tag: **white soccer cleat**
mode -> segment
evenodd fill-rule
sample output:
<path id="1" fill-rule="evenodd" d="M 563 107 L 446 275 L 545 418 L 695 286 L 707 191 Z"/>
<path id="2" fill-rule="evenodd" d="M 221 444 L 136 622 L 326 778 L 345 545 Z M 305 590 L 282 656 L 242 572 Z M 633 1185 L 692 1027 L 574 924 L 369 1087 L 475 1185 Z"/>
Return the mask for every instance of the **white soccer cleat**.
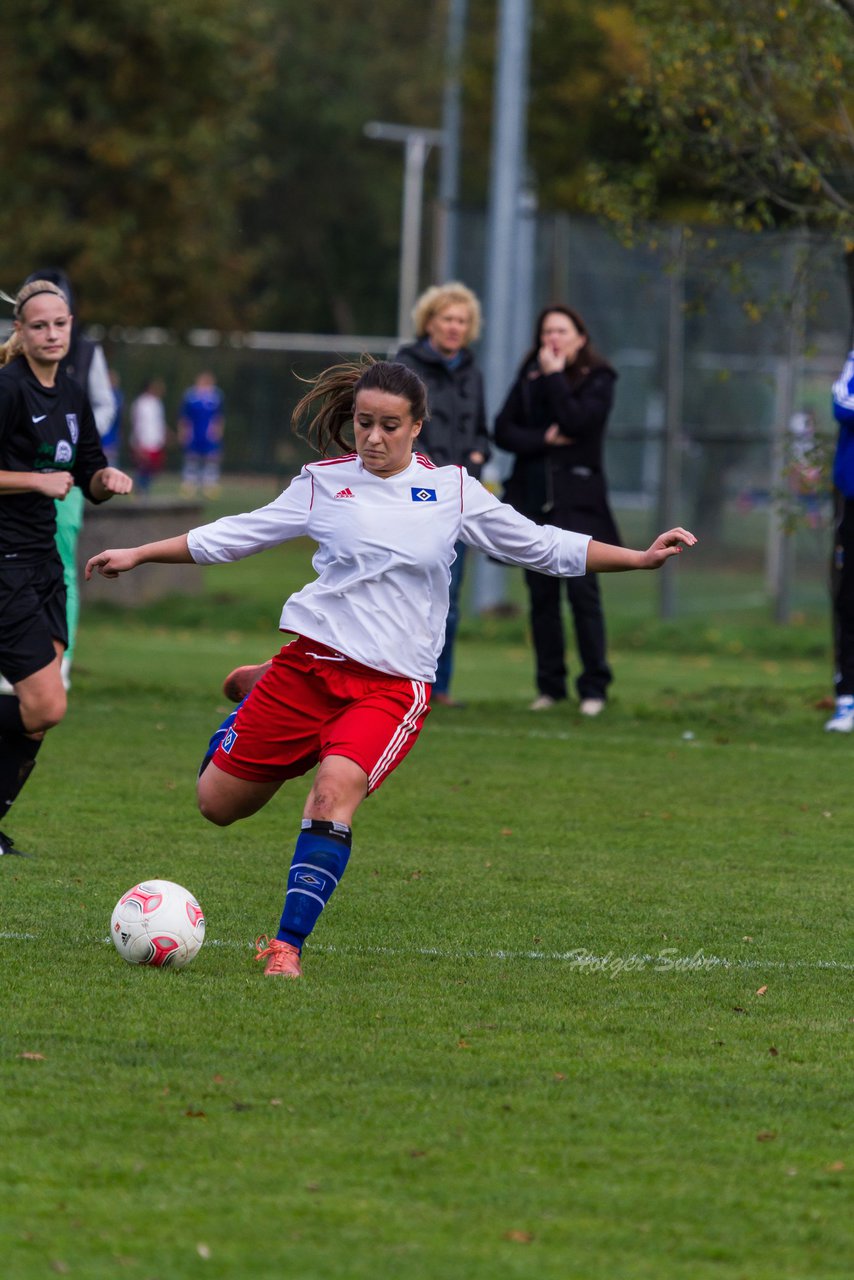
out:
<path id="1" fill-rule="evenodd" d="M 826 722 L 825 727 L 826 731 L 845 733 L 850 733 L 854 728 L 854 696 L 844 695 L 836 699 L 836 709 L 831 719 Z"/>
<path id="2" fill-rule="evenodd" d="M 555 705 L 556 700 L 548 695 L 541 693 L 529 706 L 529 710 L 534 711 L 541 711 L 549 709 Z"/>

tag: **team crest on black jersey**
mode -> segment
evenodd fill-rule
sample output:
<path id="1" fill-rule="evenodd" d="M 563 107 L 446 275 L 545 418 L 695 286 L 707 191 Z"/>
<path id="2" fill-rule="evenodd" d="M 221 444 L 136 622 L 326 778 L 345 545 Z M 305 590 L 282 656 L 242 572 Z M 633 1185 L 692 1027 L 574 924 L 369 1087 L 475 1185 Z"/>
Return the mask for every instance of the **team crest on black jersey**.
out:
<path id="1" fill-rule="evenodd" d="M 411 498 L 413 502 L 437 502 L 436 490 L 422 487 L 411 487 Z"/>
<path id="2" fill-rule="evenodd" d="M 65 415 L 68 428 L 72 444 L 76 445 L 79 437 L 79 427 L 76 413 L 70 413 Z"/>
<path id="3" fill-rule="evenodd" d="M 54 453 L 54 460 L 57 465 L 64 465 L 72 462 L 74 454 L 73 447 L 65 440 L 57 442 Z"/>

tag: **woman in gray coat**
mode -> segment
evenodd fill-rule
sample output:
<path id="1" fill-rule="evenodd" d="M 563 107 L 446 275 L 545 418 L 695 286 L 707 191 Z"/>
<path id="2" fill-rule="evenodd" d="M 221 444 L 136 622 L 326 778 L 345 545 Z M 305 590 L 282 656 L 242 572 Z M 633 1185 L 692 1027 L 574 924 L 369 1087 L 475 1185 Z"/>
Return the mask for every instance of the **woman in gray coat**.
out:
<path id="1" fill-rule="evenodd" d="M 394 358 L 414 371 L 427 387 L 429 417 L 425 420 L 419 442 L 419 451 L 427 454 L 436 466 L 460 465 L 478 479 L 490 452 L 484 401 L 483 380 L 469 346 L 479 336 L 481 315 L 479 301 L 471 290 L 457 281 L 429 288 L 417 301 L 412 313 L 417 340 L 402 347 Z M 451 568 L 450 602 L 443 648 L 432 693 L 432 703 L 454 707 L 462 705 L 450 693 L 455 635 L 457 628 L 466 549 L 463 543 L 456 545 L 456 558 Z"/>

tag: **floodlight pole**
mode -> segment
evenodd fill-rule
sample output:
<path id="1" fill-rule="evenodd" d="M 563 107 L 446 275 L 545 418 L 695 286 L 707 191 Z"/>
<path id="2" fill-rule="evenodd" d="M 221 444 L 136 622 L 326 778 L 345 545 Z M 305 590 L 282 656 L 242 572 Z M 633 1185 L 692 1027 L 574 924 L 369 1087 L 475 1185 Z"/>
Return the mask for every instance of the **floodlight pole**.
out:
<path id="1" fill-rule="evenodd" d="M 418 293 L 424 168 L 431 147 L 444 145 L 444 132 L 437 130 L 374 121 L 364 125 L 365 136 L 373 139 L 405 144 L 405 162 L 402 207 L 398 301 L 397 338 L 403 340 L 411 335 L 411 321 L 410 314 Z"/>
<path id="2" fill-rule="evenodd" d="M 497 64 L 493 96 L 493 120 L 486 262 L 484 368 L 488 414 L 493 417 L 503 400 L 519 356 L 513 322 L 519 307 L 517 264 L 522 206 L 528 202 L 525 190 L 525 166 L 530 26 L 530 0 L 500 0 L 497 18 Z"/>
<path id="3" fill-rule="evenodd" d="M 442 118 L 442 130 L 444 141 L 441 152 L 438 194 L 440 215 L 438 241 L 436 253 L 438 279 L 445 281 L 457 278 L 459 267 L 459 179 L 462 108 L 461 72 L 467 14 L 468 0 L 449 0 L 447 26 Z"/>

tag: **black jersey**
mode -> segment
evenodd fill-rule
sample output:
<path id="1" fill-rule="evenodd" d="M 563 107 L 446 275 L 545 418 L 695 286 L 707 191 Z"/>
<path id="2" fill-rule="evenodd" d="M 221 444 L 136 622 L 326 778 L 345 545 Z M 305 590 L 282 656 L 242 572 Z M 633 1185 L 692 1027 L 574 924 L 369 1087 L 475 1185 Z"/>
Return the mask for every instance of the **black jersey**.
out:
<path id="1" fill-rule="evenodd" d="M 95 472 L 108 465 L 85 389 L 58 369 L 54 387 L 44 387 L 37 379 L 23 356 L 18 356 L 0 370 L 0 471 L 44 472 L 69 471 L 86 496 L 90 498 L 89 483 Z M 0 493 L 0 562 L 34 563 L 55 552 L 55 507 L 53 498 L 34 492 Z"/>

